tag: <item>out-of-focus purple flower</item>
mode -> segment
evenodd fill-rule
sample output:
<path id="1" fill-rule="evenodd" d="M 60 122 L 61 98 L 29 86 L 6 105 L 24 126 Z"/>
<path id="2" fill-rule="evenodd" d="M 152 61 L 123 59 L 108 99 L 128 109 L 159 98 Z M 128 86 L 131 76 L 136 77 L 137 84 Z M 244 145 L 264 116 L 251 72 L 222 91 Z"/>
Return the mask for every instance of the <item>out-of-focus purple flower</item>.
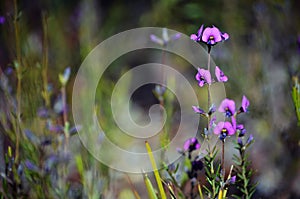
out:
<path id="1" fill-rule="evenodd" d="M 169 36 L 166 28 L 163 28 L 162 34 L 162 38 L 160 38 L 153 34 L 150 35 L 150 40 L 153 42 L 158 44 L 162 46 L 166 46 L 170 41 L 174 41 L 179 39 L 181 36 L 181 34 L 179 33 L 174 34 L 170 36 Z"/>
<path id="2" fill-rule="evenodd" d="M 243 148 L 243 142 L 241 137 L 238 137 L 237 142 L 241 148 L 242 146 Z"/>
<path id="3" fill-rule="evenodd" d="M 211 128 L 215 126 L 216 118 L 215 114 L 211 119 L 210 122 L 210 124 L 209 124 Z"/>
<path id="4" fill-rule="evenodd" d="M 38 108 L 37 114 L 40 118 L 44 119 L 49 118 L 50 115 L 48 109 L 44 107 L 39 107 L 41 108 Z"/>
<path id="5" fill-rule="evenodd" d="M 202 86 L 203 88 L 204 84 L 211 84 L 211 75 L 209 71 L 204 69 L 198 68 L 198 73 L 196 75 L 196 79 L 198 82 L 198 84 L 201 88 Z"/>
<path id="6" fill-rule="evenodd" d="M 200 144 L 197 139 L 198 138 L 192 137 L 194 138 L 191 138 L 185 141 L 183 148 L 185 152 L 186 151 L 191 152 L 200 148 L 201 145 Z"/>
<path id="7" fill-rule="evenodd" d="M 32 143 L 36 145 L 38 145 L 40 142 L 39 138 L 30 131 L 31 130 L 25 129 L 24 132 L 25 135 L 28 140 Z"/>
<path id="8" fill-rule="evenodd" d="M 32 171 L 38 172 L 39 170 L 39 168 L 33 163 L 29 160 L 25 160 L 25 163 L 24 163 L 27 168 Z"/>
<path id="9" fill-rule="evenodd" d="M 218 43 L 219 42 L 227 40 L 229 37 L 230 36 L 226 33 L 222 33 L 217 27 L 213 26 L 212 27 L 208 27 L 204 29 L 202 36 L 202 41 L 204 42 L 208 45 L 212 46 Z"/>
<path id="10" fill-rule="evenodd" d="M 213 103 L 209 109 L 208 115 L 212 115 L 215 111 L 216 113 L 216 107 Z"/>
<path id="11" fill-rule="evenodd" d="M 230 183 L 233 184 L 236 182 L 236 176 L 232 176 L 230 179 Z"/>
<path id="12" fill-rule="evenodd" d="M 205 115 L 206 113 L 204 110 L 197 106 L 192 106 L 193 109 L 195 113 L 196 113 L 200 114 Z"/>
<path id="13" fill-rule="evenodd" d="M 0 24 L 4 24 L 6 20 L 4 16 L 0 16 Z"/>
<path id="14" fill-rule="evenodd" d="M 214 129 L 214 133 L 217 135 L 219 135 L 221 140 L 225 140 L 226 137 L 229 136 L 233 135 L 235 132 L 235 131 L 231 123 L 226 121 L 227 122 L 219 122 L 215 128 Z"/>
<path id="15" fill-rule="evenodd" d="M 221 112 L 225 113 L 226 118 L 227 117 L 230 117 L 234 115 L 235 113 L 235 102 L 232 100 L 225 98 L 221 103 L 219 109 L 218 107 L 219 112 Z"/>
<path id="16" fill-rule="evenodd" d="M 216 77 L 219 82 L 227 82 L 228 81 L 228 77 L 226 76 L 225 75 L 221 69 L 217 66 L 215 68 L 215 73 Z"/>
<path id="17" fill-rule="evenodd" d="M 166 87 L 165 87 L 161 85 L 157 84 L 156 86 L 155 84 L 155 90 L 154 90 L 157 95 L 159 96 L 163 96 L 166 90 Z"/>
<path id="18" fill-rule="evenodd" d="M 242 104 L 240 108 L 240 111 L 243 112 L 247 112 L 248 110 L 248 106 L 249 108 L 250 103 L 246 96 L 244 95 L 242 99 Z"/>
<path id="19" fill-rule="evenodd" d="M 247 145 L 251 144 L 254 139 L 252 134 L 251 133 L 246 142 L 246 146 Z"/>
<path id="20" fill-rule="evenodd" d="M 192 34 L 190 37 L 191 39 L 197 42 L 200 42 L 201 40 L 203 29 L 204 25 L 202 24 L 197 33 L 197 36 L 196 34 Z"/>
<path id="21" fill-rule="evenodd" d="M 44 169 L 47 173 L 50 172 L 54 165 L 56 165 L 58 162 L 58 157 L 55 155 L 50 155 L 50 157 L 46 159 L 44 166 Z"/>

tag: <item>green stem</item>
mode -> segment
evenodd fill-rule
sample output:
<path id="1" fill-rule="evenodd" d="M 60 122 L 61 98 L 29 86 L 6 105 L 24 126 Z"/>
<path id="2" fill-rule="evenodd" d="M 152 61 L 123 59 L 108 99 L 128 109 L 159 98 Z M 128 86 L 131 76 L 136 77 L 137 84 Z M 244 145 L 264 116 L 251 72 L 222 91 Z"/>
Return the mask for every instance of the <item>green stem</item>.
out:
<path id="1" fill-rule="evenodd" d="M 16 144 L 15 157 L 15 161 L 18 162 L 19 154 L 19 144 L 21 128 L 20 129 L 21 117 L 21 81 L 22 77 L 21 64 L 21 52 L 20 43 L 19 30 L 18 17 L 18 13 L 17 0 L 14 0 L 14 23 L 15 41 L 16 49 L 17 65 L 16 69 L 17 75 L 17 92 L 16 90 L 17 109 L 16 116 L 17 114 L 16 131 Z"/>
<path id="2" fill-rule="evenodd" d="M 42 69 L 43 85 L 44 88 L 43 95 L 45 102 L 46 107 L 49 108 L 50 106 L 50 96 L 48 90 L 48 80 L 47 76 L 48 70 L 48 31 L 47 16 L 44 12 L 42 17 L 43 31 L 43 54 L 42 65 L 43 71 Z"/>

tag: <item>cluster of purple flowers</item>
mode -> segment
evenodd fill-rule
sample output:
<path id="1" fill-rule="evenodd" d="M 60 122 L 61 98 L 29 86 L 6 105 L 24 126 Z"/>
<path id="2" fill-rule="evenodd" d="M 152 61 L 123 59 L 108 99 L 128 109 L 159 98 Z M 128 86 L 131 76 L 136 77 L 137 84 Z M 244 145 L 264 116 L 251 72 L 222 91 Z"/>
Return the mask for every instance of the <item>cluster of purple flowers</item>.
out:
<path id="1" fill-rule="evenodd" d="M 223 142 L 227 136 L 233 135 L 237 132 L 239 132 L 239 136 L 245 135 L 246 131 L 243 124 L 237 124 L 236 119 L 238 114 L 242 113 L 247 112 L 249 107 L 250 103 L 246 96 L 243 96 L 241 106 L 237 111 L 236 106 L 234 101 L 227 98 L 222 101 L 217 111 L 224 113 L 226 118 L 232 119 L 229 121 L 222 121 L 215 125 L 214 124 L 216 118 L 212 116 L 210 123 L 210 128 L 213 128 L 213 132 L 220 137 Z M 193 40 L 197 42 L 201 42 L 205 43 L 208 47 L 208 53 L 210 53 L 211 46 L 228 39 L 229 35 L 220 31 L 217 27 L 213 26 L 204 28 L 203 24 L 199 29 L 197 34 L 193 34 L 189 37 Z M 214 81 L 211 75 L 210 71 L 202 68 L 198 68 L 198 71 L 195 78 L 198 82 L 198 86 L 202 87 L 206 84 L 211 85 Z M 215 75 L 217 82 L 227 82 L 228 78 L 220 68 L 217 65 L 215 68 Z M 207 113 L 202 109 L 193 105 L 193 110 L 197 113 L 207 117 L 213 114 L 217 110 L 213 105 Z"/>

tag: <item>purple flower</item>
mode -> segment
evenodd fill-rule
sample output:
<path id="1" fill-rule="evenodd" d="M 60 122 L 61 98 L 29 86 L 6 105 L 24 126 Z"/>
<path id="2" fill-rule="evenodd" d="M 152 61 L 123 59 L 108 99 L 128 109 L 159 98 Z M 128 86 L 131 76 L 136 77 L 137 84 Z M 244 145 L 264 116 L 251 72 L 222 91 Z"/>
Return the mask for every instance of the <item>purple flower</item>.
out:
<path id="1" fill-rule="evenodd" d="M 198 85 L 201 87 L 205 86 L 203 85 L 207 83 L 207 84 L 211 84 L 211 75 L 209 71 L 204 69 L 198 68 L 198 73 L 196 75 L 196 80 L 198 81 Z"/>
<path id="2" fill-rule="evenodd" d="M 211 119 L 209 124 L 211 128 L 215 126 L 216 118 L 215 114 Z"/>
<path id="3" fill-rule="evenodd" d="M 0 24 L 4 24 L 6 20 L 4 16 L 0 16 Z"/>
<path id="4" fill-rule="evenodd" d="M 243 137 L 246 133 L 246 129 L 245 129 L 243 124 L 238 124 L 236 127 L 236 129 L 239 134 L 238 135 L 239 137 Z"/>
<path id="5" fill-rule="evenodd" d="M 206 27 L 204 30 L 204 25 L 201 25 L 201 26 L 198 31 L 197 34 L 193 34 L 189 37 L 193 40 L 197 42 L 199 42 L 201 41 L 205 43 L 210 46 L 212 46 L 219 42 L 227 40 L 229 37 L 230 36 L 226 33 L 222 33 L 219 29 L 214 26 L 210 27 Z"/>
<path id="6" fill-rule="evenodd" d="M 227 40 L 229 37 L 230 36 L 226 33 L 222 33 L 217 27 L 213 26 L 212 27 L 208 27 L 204 29 L 202 36 L 202 41 L 204 42 L 208 45 L 212 46 L 218 43 L 219 42 Z"/>
<path id="7" fill-rule="evenodd" d="M 217 65 L 215 68 L 215 73 L 216 77 L 219 82 L 227 82 L 228 81 L 228 77 L 226 76 L 225 75 L 221 69 L 220 71 L 220 69 Z"/>
<path id="8" fill-rule="evenodd" d="M 250 104 L 249 100 L 247 99 L 245 95 L 244 95 L 242 99 L 242 104 L 240 108 L 240 111 L 243 112 L 247 112 L 248 110 L 248 108 Z"/>
<path id="9" fill-rule="evenodd" d="M 38 172 L 39 170 L 39 168 L 33 163 L 29 160 L 25 160 L 25 163 L 24 163 L 27 168 L 32 171 Z"/>
<path id="10" fill-rule="evenodd" d="M 156 35 L 152 34 L 150 36 L 151 41 L 158 44 L 162 46 L 166 46 L 170 41 L 174 41 L 179 39 L 181 36 L 181 34 L 180 33 L 174 34 L 170 36 L 169 36 L 166 28 L 163 28 L 162 34 L 162 38 L 157 37 Z"/>
<path id="11" fill-rule="evenodd" d="M 190 37 L 191 39 L 197 42 L 200 42 L 201 40 L 201 38 L 203 30 L 204 25 L 202 24 L 198 31 L 197 36 L 196 34 L 192 34 Z"/>
<path id="12" fill-rule="evenodd" d="M 225 140 L 226 137 L 229 136 L 233 135 L 235 132 L 235 131 L 231 123 L 226 121 L 227 122 L 219 122 L 215 128 L 214 127 L 214 132 L 216 135 L 220 135 L 220 139 L 223 140 Z"/>
<path id="13" fill-rule="evenodd" d="M 235 113 L 235 102 L 232 100 L 225 98 L 227 99 L 225 99 L 222 101 L 220 106 L 218 110 L 220 111 L 218 112 L 224 112 L 226 117 L 230 117 L 234 115 Z"/>
<path id="14" fill-rule="evenodd" d="M 246 142 L 246 145 L 248 145 L 252 143 L 254 138 L 253 139 L 253 135 L 251 133 Z"/>
<path id="15" fill-rule="evenodd" d="M 209 109 L 209 110 L 208 114 L 211 115 L 215 112 L 216 112 L 216 107 L 213 103 Z"/>
<path id="16" fill-rule="evenodd" d="M 193 109 L 195 113 L 201 114 L 205 115 L 206 114 L 204 110 L 197 106 L 192 106 Z"/>
<path id="17" fill-rule="evenodd" d="M 192 137 L 194 138 L 191 138 L 185 141 L 183 148 L 185 152 L 186 151 L 191 152 L 200 148 L 200 144 L 197 139 L 198 138 Z"/>
<path id="18" fill-rule="evenodd" d="M 230 183 L 233 184 L 236 182 L 236 176 L 232 176 L 230 179 Z"/>

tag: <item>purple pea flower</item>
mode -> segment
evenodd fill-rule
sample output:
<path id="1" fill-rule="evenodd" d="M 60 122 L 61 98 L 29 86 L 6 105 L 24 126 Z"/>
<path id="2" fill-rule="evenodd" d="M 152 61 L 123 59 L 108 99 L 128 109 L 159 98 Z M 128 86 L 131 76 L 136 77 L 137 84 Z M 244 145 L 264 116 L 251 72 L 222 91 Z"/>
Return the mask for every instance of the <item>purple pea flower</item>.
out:
<path id="1" fill-rule="evenodd" d="M 211 128 L 215 126 L 216 118 L 215 114 L 211 119 L 209 124 Z"/>
<path id="2" fill-rule="evenodd" d="M 196 80 L 198 81 L 198 85 L 201 87 L 205 86 L 203 85 L 207 83 L 207 84 L 211 84 L 211 75 L 209 71 L 204 69 L 198 68 L 198 73 L 196 75 Z"/>
<path id="3" fill-rule="evenodd" d="M 240 108 L 240 112 L 247 112 L 248 110 L 248 106 L 249 108 L 250 103 L 246 96 L 244 95 L 242 99 L 242 104 Z"/>
<path id="4" fill-rule="evenodd" d="M 236 129 L 239 134 L 238 135 L 239 137 L 243 137 L 246 133 L 247 132 L 246 129 L 245 129 L 243 124 L 238 124 L 236 127 Z"/>
<path id="5" fill-rule="evenodd" d="M 192 34 L 190 37 L 191 39 L 197 42 L 200 42 L 201 40 L 203 29 L 204 25 L 202 24 L 198 31 L 197 36 L 196 34 Z"/>
<path id="6" fill-rule="evenodd" d="M 217 27 L 213 26 L 211 27 L 209 27 L 205 28 L 202 34 L 202 41 L 207 44 L 207 45 L 212 46 L 218 43 L 219 42 L 227 40 L 229 37 L 230 36 L 226 33 L 222 33 Z"/>
<path id="7" fill-rule="evenodd" d="M 191 138 L 185 141 L 184 145 L 183 147 L 184 151 L 188 151 L 189 153 L 200 148 L 201 145 L 200 144 L 197 139 L 198 138 L 192 137 L 194 138 Z"/>
<path id="8" fill-rule="evenodd" d="M 226 117 L 230 117 L 234 115 L 235 113 L 235 102 L 232 100 L 225 98 L 227 99 L 225 99 L 222 101 L 218 110 L 220 111 L 218 112 L 224 112 Z"/>
<path id="9" fill-rule="evenodd" d="M 199 107 L 197 106 L 192 106 L 193 109 L 195 113 L 202 114 L 202 115 L 206 115 L 205 111 Z"/>
<path id="10" fill-rule="evenodd" d="M 220 71 L 220 69 L 217 65 L 215 68 L 215 73 L 216 77 L 219 82 L 227 82 L 228 81 L 228 77 L 226 76 L 225 75 L 221 69 Z"/>
<path id="11" fill-rule="evenodd" d="M 246 142 L 246 145 L 250 145 L 253 141 L 254 139 L 252 134 L 251 133 Z"/>
<path id="12" fill-rule="evenodd" d="M 230 136 L 234 134 L 235 132 L 235 131 L 231 123 L 226 121 L 227 122 L 219 122 L 215 128 L 214 127 L 214 132 L 216 135 L 220 135 L 220 138 L 223 142 L 227 136 Z"/>

